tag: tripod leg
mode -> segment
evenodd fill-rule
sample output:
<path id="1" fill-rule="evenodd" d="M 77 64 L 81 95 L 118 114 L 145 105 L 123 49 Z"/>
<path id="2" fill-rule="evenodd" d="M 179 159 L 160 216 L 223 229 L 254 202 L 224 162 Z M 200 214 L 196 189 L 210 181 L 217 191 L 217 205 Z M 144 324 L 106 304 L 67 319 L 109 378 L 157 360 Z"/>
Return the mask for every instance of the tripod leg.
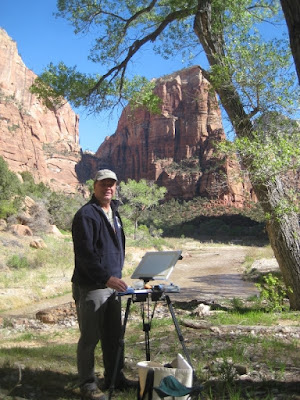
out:
<path id="1" fill-rule="evenodd" d="M 124 321 L 122 327 L 121 335 L 119 341 L 119 345 L 116 357 L 115 365 L 113 373 L 112 379 L 109 390 L 109 395 L 108 399 L 110 400 L 112 396 L 115 386 L 115 384 L 117 376 L 118 368 L 121 356 L 124 346 L 124 339 L 126 328 L 127 323 L 130 310 L 130 306 L 132 301 L 132 298 L 128 298 L 125 312 Z M 119 295 L 119 300 L 121 303 L 121 298 Z"/>
<path id="2" fill-rule="evenodd" d="M 187 349 L 184 342 L 184 338 L 183 337 L 177 320 L 175 314 L 171 301 L 168 295 L 165 296 L 167 304 L 173 320 L 174 325 L 176 329 L 177 334 L 187 360 L 190 366 L 193 368 L 191 360 Z"/>
<path id="3" fill-rule="evenodd" d="M 145 345 L 146 361 L 150 361 L 150 335 L 151 325 L 149 319 L 149 298 L 148 301 L 148 309 L 147 307 L 148 313 L 147 318 L 147 322 L 145 322 L 145 306 L 143 302 L 141 305 L 141 310 L 143 325 L 143 329 L 145 336 Z"/>

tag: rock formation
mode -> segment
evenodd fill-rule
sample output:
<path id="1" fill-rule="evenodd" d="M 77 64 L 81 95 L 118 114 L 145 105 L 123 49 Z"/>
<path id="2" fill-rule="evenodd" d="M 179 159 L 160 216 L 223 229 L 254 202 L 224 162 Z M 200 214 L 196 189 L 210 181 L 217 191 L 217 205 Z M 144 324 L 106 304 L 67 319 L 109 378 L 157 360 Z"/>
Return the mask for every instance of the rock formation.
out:
<path id="1" fill-rule="evenodd" d="M 251 186 L 248 182 L 237 180 L 240 170 L 238 163 L 233 160 L 223 159 L 217 156 L 214 150 L 214 142 L 225 140 L 225 134 L 223 129 L 220 109 L 217 102 L 216 95 L 210 90 L 208 81 L 204 78 L 200 67 L 194 66 L 161 78 L 157 80 L 155 92 L 162 100 L 161 113 L 157 115 L 150 114 L 147 110 L 142 108 L 133 110 L 128 105 L 124 110 L 119 121 L 115 134 L 107 138 L 97 151 L 94 157 L 88 157 L 83 161 L 85 166 L 89 165 L 91 171 L 101 167 L 110 167 L 116 170 L 120 180 L 132 179 L 139 180 L 143 178 L 167 187 L 169 198 L 191 199 L 197 195 L 219 200 L 222 204 L 242 206 L 245 200 L 252 197 Z"/>
<path id="2" fill-rule="evenodd" d="M 18 53 L 16 44 L 7 34 L 4 30 L 0 28 L 0 154 L 8 164 L 10 169 L 15 172 L 30 171 L 36 182 L 43 182 L 55 190 L 61 190 L 67 193 L 74 193 L 79 182 L 74 168 L 80 158 L 79 135 L 79 119 L 68 103 L 56 111 L 47 110 L 41 103 L 36 96 L 30 93 L 29 88 L 37 76 L 26 67 Z"/>

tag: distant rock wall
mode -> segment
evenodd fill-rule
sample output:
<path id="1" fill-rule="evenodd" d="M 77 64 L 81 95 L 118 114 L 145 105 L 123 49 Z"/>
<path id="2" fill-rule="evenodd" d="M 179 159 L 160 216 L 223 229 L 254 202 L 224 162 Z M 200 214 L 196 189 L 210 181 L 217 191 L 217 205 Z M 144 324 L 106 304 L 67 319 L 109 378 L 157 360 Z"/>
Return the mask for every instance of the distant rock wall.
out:
<path id="1" fill-rule="evenodd" d="M 15 172 L 30 171 L 36 182 L 43 182 L 55 190 L 61 190 L 67 193 L 74 193 L 79 182 L 75 170 L 76 165 L 80 159 L 79 134 L 79 119 L 68 103 L 56 111 L 48 111 L 35 96 L 28 90 L 37 76 L 25 66 L 18 52 L 16 43 L 10 38 L 4 30 L 0 28 L 0 150 L 0 154 L 7 162 L 11 170 Z"/>
<path id="2" fill-rule="evenodd" d="M 139 180 L 143 178 L 154 181 L 168 188 L 168 196 L 183 199 L 190 199 L 196 196 L 201 196 L 219 200 L 223 204 L 242 206 L 245 200 L 253 197 L 250 183 L 237 179 L 240 172 L 239 164 L 235 160 L 222 159 L 216 155 L 214 142 L 226 140 L 222 124 L 221 114 L 215 94 L 209 90 L 209 82 L 205 79 L 199 66 L 195 66 L 158 79 L 155 91 L 162 100 L 162 106 L 160 115 L 150 114 L 147 110 L 142 108 L 133 110 L 128 105 L 124 110 L 120 118 L 116 132 L 102 143 L 95 155 L 99 160 L 97 164 L 94 157 L 90 158 L 91 165 L 97 168 L 102 167 L 112 167 L 117 173 L 120 180 L 132 179 Z M 89 162 L 87 156 L 85 165 Z"/>

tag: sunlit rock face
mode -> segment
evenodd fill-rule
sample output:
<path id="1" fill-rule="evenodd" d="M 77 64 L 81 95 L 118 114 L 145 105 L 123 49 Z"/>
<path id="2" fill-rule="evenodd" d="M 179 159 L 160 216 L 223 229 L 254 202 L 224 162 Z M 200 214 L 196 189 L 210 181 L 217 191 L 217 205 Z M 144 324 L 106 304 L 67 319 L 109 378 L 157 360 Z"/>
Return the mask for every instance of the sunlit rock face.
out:
<path id="1" fill-rule="evenodd" d="M 35 95 L 31 94 L 29 89 L 36 77 L 35 73 L 27 68 L 18 53 L 17 45 L 7 34 L 4 30 L 0 28 L 0 154 L 8 164 L 10 169 L 15 172 L 30 171 L 36 182 L 43 182 L 55 190 L 61 190 L 67 193 L 75 193 L 78 183 L 75 167 L 80 158 L 79 135 L 79 119 L 68 103 L 56 111 L 51 111 L 45 108 Z"/>

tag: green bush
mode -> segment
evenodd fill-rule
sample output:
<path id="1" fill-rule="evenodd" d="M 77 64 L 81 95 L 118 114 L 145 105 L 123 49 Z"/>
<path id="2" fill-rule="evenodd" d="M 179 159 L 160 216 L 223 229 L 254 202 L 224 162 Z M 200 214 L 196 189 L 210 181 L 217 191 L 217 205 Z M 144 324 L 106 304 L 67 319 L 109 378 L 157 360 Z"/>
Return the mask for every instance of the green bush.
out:
<path id="1" fill-rule="evenodd" d="M 15 214 L 18 212 L 18 207 L 14 204 L 15 203 L 8 200 L 0 200 L 0 218 L 6 219 L 6 218 Z"/>
<path id="2" fill-rule="evenodd" d="M 128 218 L 124 216 L 122 216 L 122 220 L 124 232 L 126 237 L 128 238 L 132 237 L 133 239 L 134 235 L 135 229 L 133 221 L 132 221 Z"/>
<path id="3" fill-rule="evenodd" d="M 14 254 L 7 260 L 7 266 L 11 268 L 16 269 L 28 268 L 29 264 L 28 258 L 22 255 L 18 255 Z"/>
<path id="4" fill-rule="evenodd" d="M 267 302 L 267 308 L 272 311 L 283 311 L 285 308 L 285 300 L 287 297 L 287 293 L 291 292 L 291 288 L 286 288 L 281 278 L 277 277 L 270 273 L 263 277 L 263 283 L 258 283 L 254 285 L 260 290 L 260 298 Z"/>
<path id="5" fill-rule="evenodd" d="M 29 171 L 22 171 L 21 174 L 23 180 L 22 191 L 27 195 L 34 198 L 38 198 L 39 199 L 44 198 L 51 193 L 51 189 L 42 182 L 36 184 L 32 175 Z"/>
<path id="6" fill-rule="evenodd" d="M 78 195 L 76 196 L 65 195 L 64 193 L 58 192 L 52 192 L 47 200 L 47 209 L 50 215 L 51 223 L 55 225 L 60 229 L 67 231 L 71 231 L 72 222 L 74 215 L 80 207 L 84 204 L 86 200 L 82 197 Z"/>
<path id="7" fill-rule="evenodd" d="M 22 195 L 22 190 L 21 183 L 17 177 L 16 174 L 9 170 L 8 165 L 1 156 L 0 158 L 0 217 L 5 218 L 16 213 L 20 204 L 19 199 Z M 11 200 L 14 199 L 14 201 Z"/>

